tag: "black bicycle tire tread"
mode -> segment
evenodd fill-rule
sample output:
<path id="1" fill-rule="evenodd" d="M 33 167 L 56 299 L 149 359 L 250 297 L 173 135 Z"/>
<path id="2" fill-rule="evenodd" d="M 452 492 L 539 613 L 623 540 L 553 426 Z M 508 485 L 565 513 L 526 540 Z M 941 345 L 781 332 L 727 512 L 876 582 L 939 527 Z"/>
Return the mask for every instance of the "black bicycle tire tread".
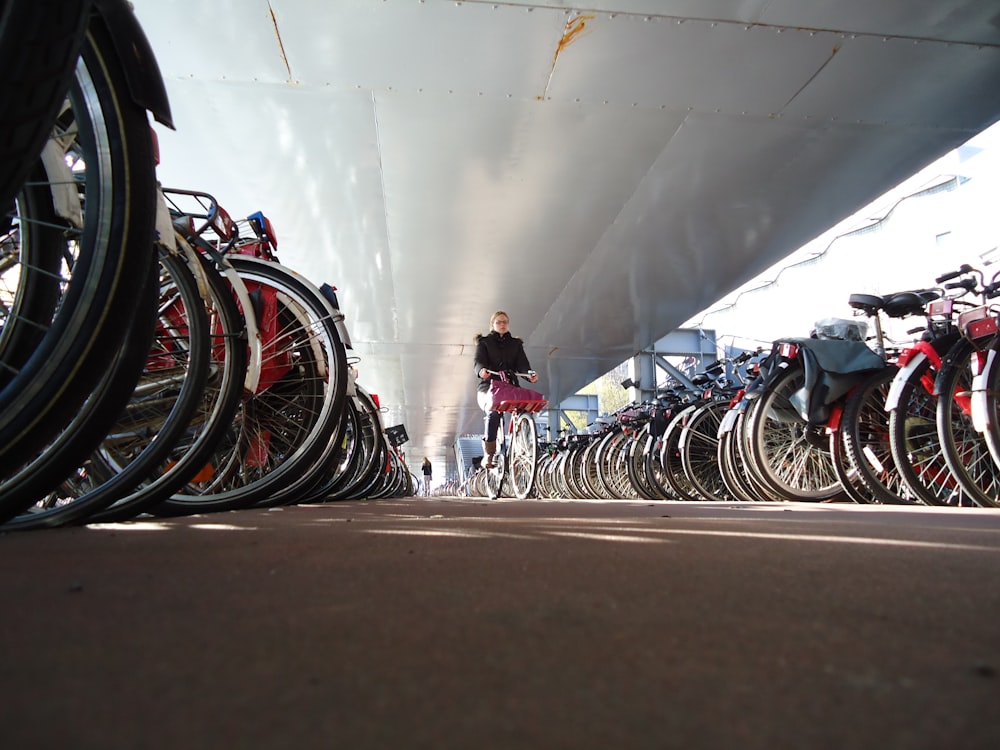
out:
<path id="1" fill-rule="evenodd" d="M 58 107 L 67 90 L 83 41 L 91 6 L 90 0 L 7 0 L 0 12 L 0 99 L 4 104 L 0 121 L 0 198 L 0 205 L 5 205 L 11 200 L 43 146 Z"/>
<path id="2" fill-rule="evenodd" d="M 74 414 L 100 380 L 108 351 L 113 351 L 131 323 L 128 316 L 110 314 L 110 310 L 132 309 L 144 288 L 136 279 L 147 279 L 154 269 L 152 245 L 149 241 L 153 225 L 155 177 L 148 124 L 145 112 L 127 99 L 127 87 L 108 32 L 100 23 L 91 23 L 82 57 L 91 61 L 88 67 L 107 115 L 111 117 L 111 137 L 114 143 L 112 173 L 119 173 L 117 179 L 129 181 L 130 191 L 117 191 L 112 203 L 109 254 L 101 265 L 87 272 L 86 284 L 74 277 L 75 289 L 71 287 L 70 294 L 89 288 L 87 305 L 64 302 L 68 306 L 76 305 L 72 331 L 55 326 L 56 333 L 0 395 L 3 418 L 0 428 L 0 465 L 18 466 L 31 459 L 51 437 L 58 433 L 61 416 Z M 92 227 L 87 223 L 83 245 Z M 87 258 L 78 261 L 78 267 L 87 266 Z M 38 430 L 44 424 L 49 432 Z"/>

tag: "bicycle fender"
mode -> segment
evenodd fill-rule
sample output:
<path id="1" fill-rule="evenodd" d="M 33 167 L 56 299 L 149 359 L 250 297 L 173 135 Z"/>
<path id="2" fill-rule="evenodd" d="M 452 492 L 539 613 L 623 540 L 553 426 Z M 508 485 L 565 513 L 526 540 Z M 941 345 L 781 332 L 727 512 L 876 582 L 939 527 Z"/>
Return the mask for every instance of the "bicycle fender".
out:
<path id="1" fill-rule="evenodd" d="M 997 366 L 996 359 L 996 350 L 992 348 L 986 352 L 985 361 L 973 377 L 971 399 L 971 413 L 973 426 L 978 432 L 983 433 L 990 427 L 991 421 L 988 407 L 987 388 L 988 374 Z"/>
<path id="2" fill-rule="evenodd" d="M 720 438 L 727 433 L 732 431 L 741 412 L 741 408 L 737 405 L 730 408 L 723 416 L 720 422 L 717 432 L 717 437 Z"/>
<path id="3" fill-rule="evenodd" d="M 78 192 L 71 169 L 66 163 L 64 152 L 56 140 L 50 139 L 46 144 L 41 154 L 41 159 L 50 187 L 53 203 L 57 216 L 69 222 L 71 226 L 79 229 L 83 227 L 83 215 Z"/>
<path id="4" fill-rule="evenodd" d="M 891 383 L 889 391 L 887 395 L 884 407 L 885 412 L 890 413 L 898 408 L 902 392 L 911 375 L 921 364 L 927 360 L 927 354 L 922 351 L 912 351 L 905 365 L 901 366 Z"/>
<path id="5" fill-rule="evenodd" d="M 164 82 L 150 44 L 127 0 L 94 0 L 95 11 L 108 28 L 118 57 L 122 63 L 122 67 L 133 102 L 152 113 L 156 120 L 171 129 L 175 129 Z"/>

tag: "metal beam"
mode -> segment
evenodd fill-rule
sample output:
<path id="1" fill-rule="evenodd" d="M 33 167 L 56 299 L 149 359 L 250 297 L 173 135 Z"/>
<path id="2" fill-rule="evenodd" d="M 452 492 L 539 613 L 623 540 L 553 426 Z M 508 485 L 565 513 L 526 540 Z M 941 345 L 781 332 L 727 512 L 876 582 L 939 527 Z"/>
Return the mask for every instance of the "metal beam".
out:
<path id="1" fill-rule="evenodd" d="M 687 376 L 667 360 L 667 356 L 694 357 L 699 361 L 699 371 L 709 362 L 714 361 L 717 356 L 714 330 L 706 329 L 677 329 L 659 340 L 652 346 L 636 354 L 633 358 L 633 370 L 636 374 L 636 385 L 633 390 L 633 398 L 640 401 L 647 401 L 656 398 L 657 368 L 664 370 L 669 376 L 690 389 L 693 385 Z"/>

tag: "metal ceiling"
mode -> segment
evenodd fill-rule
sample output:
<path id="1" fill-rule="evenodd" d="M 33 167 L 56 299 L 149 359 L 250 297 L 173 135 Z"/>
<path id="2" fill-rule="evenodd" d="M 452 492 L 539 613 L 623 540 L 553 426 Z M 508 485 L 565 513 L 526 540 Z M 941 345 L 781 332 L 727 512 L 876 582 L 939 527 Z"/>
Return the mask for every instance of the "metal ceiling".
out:
<path id="1" fill-rule="evenodd" d="M 472 371 L 473 339 L 497 308 L 510 312 L 512 332 L 524 338 L 543 392 L 563 398 L 666 334 L 707 306 L 922 167 L 1000 119 L 1000 5 L 994 0 L 576 0 L 490 2 L 429 0 L 133 0 L 167 83 L 178 131 L 160 132 L 163 184 L 212 192 L 235 217 L 262 209 L 275 223 L 283 262 L 312 281 L 336 284 L 360 362 L 361 382 L 381 397 L 387 423 L 407 426 L 409 456 L 443 459 L 458 433 L 481 431 Z"/>

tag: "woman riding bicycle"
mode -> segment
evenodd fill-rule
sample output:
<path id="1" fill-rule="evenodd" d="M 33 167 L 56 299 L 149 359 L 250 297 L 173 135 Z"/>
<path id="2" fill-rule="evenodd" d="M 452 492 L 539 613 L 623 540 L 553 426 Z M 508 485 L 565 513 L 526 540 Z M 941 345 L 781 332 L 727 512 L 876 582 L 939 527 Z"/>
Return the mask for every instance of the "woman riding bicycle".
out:
<path id="1" fill-rule="evenodd" d="M 485 423 L 486 427 L 484 439 L 485 469 L 493 468 L 496 451 L 497 434 L 501 418 L 500 412 L 494 411 L 491 387 L 491 381 L 502 377 L 493 373 L 508 372 L 508 380 L 514 385 L 518 385 L 517 372 L 529 372 L 531 368 L 524 350 L 523 341 L 511 335 L 509 331 L 509 316 L 504 311 L 497 311 L 490 317 L 490 333 L 486 335 L 476 335 L 475 373 L 480 380 L 477 387 L 477 401 L 486 414 Z M 527 379 L 532 383 L 537 382 L 538 376 L 533 372 Z"/>

